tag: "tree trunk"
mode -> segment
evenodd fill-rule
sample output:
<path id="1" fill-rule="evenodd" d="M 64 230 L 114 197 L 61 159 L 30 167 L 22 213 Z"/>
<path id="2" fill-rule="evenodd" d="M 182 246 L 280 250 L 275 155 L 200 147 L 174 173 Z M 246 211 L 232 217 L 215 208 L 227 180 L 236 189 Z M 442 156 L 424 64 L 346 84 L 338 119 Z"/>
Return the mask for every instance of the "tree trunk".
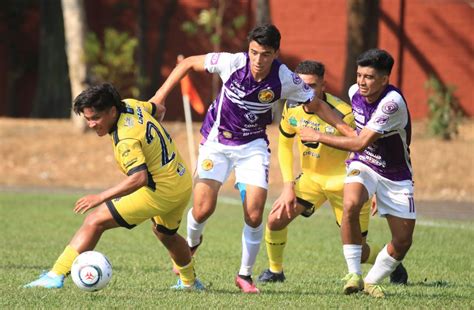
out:
<path id="1" fill-rule="evenodd" d="M 378 43 L 378 30 L 379 8 L 379 0 L 348 0 L 347 12 L 348 16 L 347 29 L 347 55 L 345 69 L 345 77 L 342 97 L 348 100 L 347 92 L 350 86 L 356 82 L 356 59 L 361 53 L 371 48 L 377 47 Z"/>
<path id="2" fill-rule="evenodd" d="M 255 8 L 256 14 L 256 25 L 270 24 L 271 23 L 271 19 L 270 10 L 269 0 L 256 0 L 256 10 Z"/>
<path id="3" fill-rule="evenodd" d="M 146 36 L 148 28 L 147 2 L 146 0 L 145 0 L 140 0 L 138 6 L 138 42 L 139 40 L 138 49 L 138 81 L 139 97 L 141 100 L 145 100 L 149 98 L 148 94 L 146 94 L 146 89 L 148 81 L 147 79 L 146 64 L 147 55 L 148 47 L 148 42 Z"/>
<path id="4" fill-rule="evenodd" d="M 86 88 L 86 71 L 87 73 L 84 54 L 84 43 L 86 23 L 83 0 L 62 0 L 62 9 L 64 21 L 64 27 L 69 74 L 71 89 L 72 100 Z M 83 118 L 77 115 L 71 110 L 71 119 L 75 128 L 80 131 L 84 132 L 86 129 L 86 123 Z"/>
<path id="5" fill-rule="evenodd" d="M 65 43 L 63 17 L 60 1 L 40 0 L 40 43 L 39 60 L 38 83 L 32 112 L 30 116 L 40 118 L 66 118 L 70 117 L 71 99 L 71 87 L 69 81 L 67 59 L 65 49 Z"/>

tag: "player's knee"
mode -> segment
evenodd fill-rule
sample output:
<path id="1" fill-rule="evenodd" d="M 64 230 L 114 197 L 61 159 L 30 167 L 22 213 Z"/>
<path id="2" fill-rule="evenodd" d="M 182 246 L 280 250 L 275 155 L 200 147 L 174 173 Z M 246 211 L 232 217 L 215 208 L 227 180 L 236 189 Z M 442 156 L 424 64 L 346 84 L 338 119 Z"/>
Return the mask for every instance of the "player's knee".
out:
<path id="1" fill-rule="evenodd" d="M 270 219 L 269 217 L 267 224 L 267 228 L 272 231 L 276 231 L 284 229 L 287 225 L 287 223 L 285 223 L 282 221 L 272 217 Z"/>
<path id="2" fill-rule="evenodd" d="M 410 248 L 412 244 L 412 239 L 411 237 L 408 237 L 404 238 L 396 238 L 392 239 L 392 245 L 398 257 L 398 259 L 402 259 L 408 251 Z"/>
<path id="3" fill-rule="evenodd" d="M 258 227 L 262 222 L 262 215 L 256 212 L 253 213 L 245 215 L 245 220 L 246 224 L 252 227 Z"/>
<path id="4" fill-rule="evenodd" d="M 89 213 L 84 220 L 83 225 L 89 229 L 96 231 L 103 231 L 106 229 L 105 227 L 102 219 L 94 214 L 95 213 Z"/>
<path id="5" fill-rule="evenodd" d="M 350 219 L 358 219 L 362 205 L 353 200 L 345 200 L 343 206 L 343 218 Z"/>

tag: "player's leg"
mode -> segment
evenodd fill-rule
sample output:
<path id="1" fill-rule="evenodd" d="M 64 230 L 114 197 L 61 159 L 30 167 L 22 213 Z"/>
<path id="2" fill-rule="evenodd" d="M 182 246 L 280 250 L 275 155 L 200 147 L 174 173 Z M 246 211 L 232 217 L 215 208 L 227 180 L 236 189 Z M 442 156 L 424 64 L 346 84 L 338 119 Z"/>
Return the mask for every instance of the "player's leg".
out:
<path id="1" fill-rule="evenodd" d="M 76 257 L 82 252 L 94 249 L 102 234 L 106 230 L 120 226 L 114 218 L 105 203 L 104 203 L 88 214 L 84 220 L 82 225 L 76 232 L 72 239 L 58 258 L 52 268 L 49 272 L 41 275 L 39 279 L 24 286 L 27 287 L 61 288 L 63 285 L 64 277 L 70 272 L 72 264 Z"/>
<path id="2" fill-rule="evenodd" d="M 343 201 L 343 213 L 341 227 L 341 237 L 343 245 L 343 252 L 348 268 L 348 273 L 344 279 L 346 282 L 343 289 L 344 294 L 351 294 L 359 291 L 363 289 L 363 285 L 361 265 L 362 253 L 362 234 L 360 224 L 360 213 L 363 206 L 374 193 L 377 183 L 377 179 L 366 166 L 353 161 L 349 167 L 344 186 Z"/>
<path id="3" fill-rule="evenodd" d="M 219 146 L 200 145 L 196 172 L 197 176 L 195 182 L 193 193 L 193 207 L 188 211 L 187 218 L 187 242 L 193 253 L 201 243 L 202 237 L 202 233 L 204 229 L 206 221 L 215 211 L 218 193 L 221 186 L 225 181 L 230 173 L 231 169 L 230 161 L 219 148 Z"/>
<path id="4" fill-rule="evenodd" d="M 235 169 L 236 183 L 245 184 L 246 188 L 246 192 L 243 205 L 244 215 L 244 226 L 242 236 L 242 254 L 241 265 L 236 280 L 236 285 L 245 293 L 259 293 L 253 282 L 251 277 L 258 252 L 263 235 L 263 227 L 262 220 L 265 203 L 267 195 L 268 181 L 268 169 L 270 156 L 266 142 L 262 138 L 249 143 L 229 156 Z"/>
<path id="5" fill-rule="evenodd" d="M 392 240 L 382 249 L 378 255 L 374 265 L 368 273 L 365 279 L 365 292 L 375 297 L 384 297 L 384 292 L 378 284 L 395 270 L 405 256 L 412 244 L 412 237 L 416 220 L 416 214 L 413 199 L 413 187 L 411 181 L 393 181 L 381 179 L 379 183 L 379 188 L 377 192 L 377 201 L 378 211 L 380 215 L 386 217 L 392 236 Z"/>

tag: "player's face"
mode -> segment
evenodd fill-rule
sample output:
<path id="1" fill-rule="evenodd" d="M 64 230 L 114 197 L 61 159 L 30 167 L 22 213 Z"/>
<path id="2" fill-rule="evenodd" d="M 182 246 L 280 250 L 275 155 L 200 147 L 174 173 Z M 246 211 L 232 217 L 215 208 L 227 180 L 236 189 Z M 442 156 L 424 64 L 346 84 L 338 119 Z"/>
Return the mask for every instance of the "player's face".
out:
<path id="1" fill-rule="evenodd" d="M 103 111 L 97 111 L 93 108 L 89 108 L 85 107 L 83 111 L 83 115 L 86 120 L 88 125 L 91 129 L 95 130 L 98 136 L 103 136 L 109 133 L 110 130 L 115 123 L 117 115 L 117 111 L 115 107 L 112 107 Z"/>
<path id="2" fill-rule="evenodd" d="M 361 95 L 365 97 L 370 104 L 378 99 L 388 83 L 388 76 L 384 74 L 380 74 L 377 70 L 371 67 L 364 67 L 358 66 L 357 73 L 357 83 L 359 87 L 359 91 Z"/>
<path id="3" fill-rule="evenodd" d="M 306 84 L 314 90 L 317 97 L 321 99 L 325 98 L 324 97 L 325 82 L 323 78 L 313 74 L 298 74 L 305 84 Z"/>
<path id="4" fill-rule="evenodd" d="M 248 51 L 250 62 L 251 72 L 253 76 L 256 81 L 260 81 L 266 77 L 269 73 L 274 59 L 278 58 L 278 51 L 276 51 L 271 47 L 261 45 L 255 41 L 251 41 L 249 45 L 249 51 Z"/>

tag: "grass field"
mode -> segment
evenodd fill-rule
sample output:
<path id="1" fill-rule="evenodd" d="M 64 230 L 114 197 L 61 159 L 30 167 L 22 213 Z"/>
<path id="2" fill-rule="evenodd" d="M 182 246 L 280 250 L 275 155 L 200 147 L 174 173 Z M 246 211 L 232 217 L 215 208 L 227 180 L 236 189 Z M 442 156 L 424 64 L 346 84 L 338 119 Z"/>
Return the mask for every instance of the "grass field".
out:
<path id="1" fill-rule="evenodd" d="M 0 308 L 155 308 L 159 307 L 179 309 L 190 308 L 358 308 L 381 308 L 472 309 L 474 305 L 473 267 L 472 263 L 474 232 L 472 221 L 451 221 L 420 219 L 416 228 L 413 247 L 404 262 L 409 274 L 409 286 L 385 285 L 389 295 L 384 300 L 376 300 L 362 294 L 348 296 L 342 295 L 342 285 L 339 279 L 345 275 L 346 269 L 337 227 L 331 211 L 325 206 L 309 219 L 298 218 L 289 228 L 289 241 L 285 254 L 285 273 L 288 280 L 283 284 L 258 285 L 263 293 L 251 296 L 241 294 L 232 283 L 240 263 L 242 216 L 241 207 L 231 200 L 220 200 L 216 213 L 209 221 L 205 231 L 205 239 L 196 258 L 198 276 L 208 288 L 206 292 L 172 292 L 168 288 L 175 283 L 176 277 L 172 274 L 170 261 L 165 251 L 152 234 L 149 223 L 145 223 L 130 231 L 121 228 L 106 232 L 96 249 L 107 255 L 113 266 L 113 278 L 107 287 L 99 292 L 89 293 L 78 290 L 68 277 L 62 290 L 23 289 L 22 285 L 36 278 L 42 270 L 49 269 L 82 221 L 83 216 L 72 213 L 72 206 L 79 195 L 35 193 L 0 193 L 1 235 L 0 270 Z M 387 226 L 384 220 L 374 217 L 370 227 L 369 241 L 382 243 L 388 240 Z M 255 269 L 255 277 L 267 266 L 267 258 L 263 242 Z M 185 227 L 183 222 L 180 232 L 184 235 Z"/>

